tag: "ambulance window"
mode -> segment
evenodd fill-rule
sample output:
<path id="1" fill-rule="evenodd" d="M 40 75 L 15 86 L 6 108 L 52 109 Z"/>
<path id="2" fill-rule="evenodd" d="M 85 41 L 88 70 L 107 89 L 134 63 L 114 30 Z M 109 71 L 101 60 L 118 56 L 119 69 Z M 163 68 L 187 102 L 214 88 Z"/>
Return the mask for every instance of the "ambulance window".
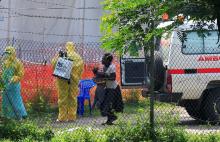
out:
<path id="1" fill-rule="evenodd" d="M 182 51 L 184 54 L 213 54 L 220 53 L 220 42 L 218 42 L 218 32 L 216 31 L 210 31 L 207 33 L 205 33 L 205 37 L 200 35 L 195 31 L 191 31 L 186 33 L 186 38 L 183 42 Z"/>

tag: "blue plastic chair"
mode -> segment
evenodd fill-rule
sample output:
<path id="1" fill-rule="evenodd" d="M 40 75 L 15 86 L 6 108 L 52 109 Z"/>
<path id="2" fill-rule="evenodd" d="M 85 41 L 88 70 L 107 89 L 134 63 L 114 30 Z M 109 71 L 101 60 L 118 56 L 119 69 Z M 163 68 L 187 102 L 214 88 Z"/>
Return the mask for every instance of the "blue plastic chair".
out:
<path id="1" fill-rule="evenodd" d="M 79 95 L 77 97 L 77 103 L 78 105 L 77 110 L 77 114 L 82 116 L 84 113 L 84 101 L 87 100 L 89 101 L 89 106 L 90 114 L 91 116 L 92 109 L 90 97 L 90 89 L 94 87 L 97 84 L 91 79 L 86 79 L 84 80 L 80 80 L 79 83 Z"/>

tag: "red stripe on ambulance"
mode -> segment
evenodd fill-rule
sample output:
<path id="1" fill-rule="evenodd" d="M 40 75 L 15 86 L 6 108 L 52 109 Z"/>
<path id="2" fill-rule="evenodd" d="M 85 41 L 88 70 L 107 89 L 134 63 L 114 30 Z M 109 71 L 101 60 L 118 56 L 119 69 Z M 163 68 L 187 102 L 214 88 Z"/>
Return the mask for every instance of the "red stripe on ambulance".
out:
<path id="1" fill-rule="evenodd" d="M 184 70 L 182 69 L 170 69 L 169 71 L 168 69 L 168 74 L 185 74 Z"/>
<path id="2" fill-rule="evenodd" d="M 219 73 L 220 73 L 220 68 L 201 68 L 197 69 L 170 69 L 168 70 L 168 74 L 191 74 L 191 73 L 186 71 L 187 70 L 195 70 L 197 71 L 192 73 Z"/>

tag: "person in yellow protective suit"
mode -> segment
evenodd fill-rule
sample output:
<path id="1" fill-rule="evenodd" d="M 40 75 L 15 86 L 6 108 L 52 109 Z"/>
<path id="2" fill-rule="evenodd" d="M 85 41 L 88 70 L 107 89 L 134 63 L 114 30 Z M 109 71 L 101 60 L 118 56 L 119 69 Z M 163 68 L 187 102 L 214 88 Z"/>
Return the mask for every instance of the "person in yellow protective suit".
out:
<path id="1" fill-rule="evenodd" d="M 20 80 L 21 80 L 24 74 L 24 69 L 22 64 L 16 57 L 16 52 L 14 47 L 9 46 L 7 47 L 6 47 L 3 58 L 2 69 L 1 81 L 3 82 L 4 88 L 2 95 L 2 113 L 4 117 L 8 118 L 17 119 L 19 120 L 26 117 L 27 115 L 27 113 L 23 103 L 20 90 L 21 90 L 20 84 Z"/>
<path id="2" fill-rule="evenodd" d="M 70 81 L 58 78 L 56 80 L 56 84 L 58 91 L 58 99 L 59 113 L 57 122 L 58 121 L 72 121 L 76 119 L 77 109 L 77 105 L 78 87 L 78 83 L 81 77 L 83 70 L 83 61 L 81 57 L 75 51 L 75 46 L 73 42 L 67 42 L 65 46 L 66 48 L 67 58 L 73 61 L 73 67 L 71 71 L 70 80 Z M 56 64 L 59 57 L 60 56 L 57 56 L 52 59 L 52 65 L 55 70 L 55 68 Z"/>

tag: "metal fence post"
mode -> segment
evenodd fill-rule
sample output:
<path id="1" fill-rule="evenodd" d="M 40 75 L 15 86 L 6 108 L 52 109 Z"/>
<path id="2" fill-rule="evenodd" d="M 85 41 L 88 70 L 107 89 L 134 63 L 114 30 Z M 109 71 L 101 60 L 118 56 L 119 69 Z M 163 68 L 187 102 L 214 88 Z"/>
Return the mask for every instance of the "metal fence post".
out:
<path id="1" fill-rule="evenodd" d="M 151 137 L 153 141 L 156 141 L 155 136 L 155 124 L 154 120 L 155 122 L 154 117 L 154 98 L 155 100 L 154 96 L 155 98 L 154 93 L 154 86 L 155 86 L 154 82 L 155 84 L 154 79 L 154 44 L 155 46 L 154 41 L 151 41 L 150 44 L 150 121 L 151 133 Z M 152 30 L 154 27 L 154 22 L 152 19 L 151 28 Z"/>
<path id="2" fill-rule="evenodd" d="M 150 52 L 150 57 L 149 72 L 150 76 L 149 74 L 150 82 L 150 126 L 151 132 L 150 130 L 150 135 L 153 141 L 156 141 L 155 136 L 155 130 L 154 113 L 154 98 L 155 100 L 154 91 L 154 85 L 155 87 L 154 82 L 154 53 L 155 45 L 154 38 L 149 42 Z M 155 25 L 154 26 L 155 22 L 153 19 L 155 19 L 152 16 L 152 8 L 147 9 L 149 10 L 151 17 L 151 19 L 148 24 L 149 25 L 143 24 L 141 26 L 144 31 L 144 33 L 146 32 L 146 28 L 153 29 L 154 29 Z M 144 46 L 145 58 L 145 64 L 147 59 L 147 51 L 149 51 L 146 46 Z M 145 87 L 147 87 L 147 74 L 145 74 Z"/>
<path id="3" fill-rule="evenodd" d="M 151 135 L 154 140 L 154 49 L 155 48 L 151 47 L 150 52 L 150 85 L 151 83 L 150 88 L 150 119 Z"/>

